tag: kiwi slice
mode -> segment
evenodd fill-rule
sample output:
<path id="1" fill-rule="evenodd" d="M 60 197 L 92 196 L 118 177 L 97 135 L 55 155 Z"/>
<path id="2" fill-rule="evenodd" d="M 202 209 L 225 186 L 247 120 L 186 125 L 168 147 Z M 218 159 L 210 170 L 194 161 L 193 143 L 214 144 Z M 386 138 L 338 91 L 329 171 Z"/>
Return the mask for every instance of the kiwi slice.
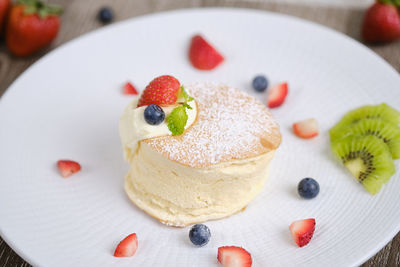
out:
<path id="1" fill-rule="evenodd" d="M 379 191 L 383 184 L 387 182 L 394 173 L 395 169 L 391 155 L 387 147 L 383 141 L 374 135 L 358 136 L 351 135 L 337 141 L 333 141 L 331 145 L 333 153 L 340 159 L 345 166 L 352 174 L 364 187 L 367 191 L 373 195 Z"/>
<path id="2" fill-rule="evenodd" d="M 377 105 L 369 105 L 363 106 L 348 112 L 344 116 L 334 127 L 329 130 L 331 138 L 333 138 L 338 135 L 340 135 L 340 133 L 343 129 L 343 127 L 356 123 L 362 119 L 367 118 L 378 118 L 384 121 L 397 125 L 400 123 L 400 112 L 384 103 Z"/>
<path id="3" fill-rule="evenodd" d="M 388 122 L 386 122 L 381 119 L 371 118 L 367 119 L 363 119 L 346 127 L 343 127 L 341 131 L 337 133 L 338 135 L 331 136 L 331 140 L 338 140 L 343 138 L 349 135 L 353 135 L 362 136 L 373 135 L 381 139 L 388 147 L 390 151 L 393 158 L 396 159 L 400 158 L 400 128 L 397 126 Z"/>

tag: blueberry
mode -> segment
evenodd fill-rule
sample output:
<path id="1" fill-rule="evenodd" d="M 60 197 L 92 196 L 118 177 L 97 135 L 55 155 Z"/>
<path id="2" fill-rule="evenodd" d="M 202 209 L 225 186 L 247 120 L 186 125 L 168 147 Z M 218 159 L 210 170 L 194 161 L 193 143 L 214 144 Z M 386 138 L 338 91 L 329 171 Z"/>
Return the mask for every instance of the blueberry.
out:
<path id="1" fill-rule="evenodd" d="M 318 182 L 312 178 L 303 178 L 298 185 L 298 192 L 300 196 L 304 198 L 309 199 L 316 197 L 318 194 L 320 189 L 319 186 Z"/>
<path id="2" fill-rule="evenodd" d="M 113 13 L 113 11 L 108 7 L 104 7 L 100 9 L 98 13 L 98 19 L 103 23 L 108 23 L 112 21 L 114 16 Z"/>
<path id="3" fill-rule="evenodd" d="M 145 108 L 144 113 L 144 117 L 147 123 L 151 125 L 158 125 L 162 123 L 163 122 L 165 118 L 165 114 L 161 107 L 157 105 L 153 104 L 150 105 Z"/>
<path id="4" fill-rule="evenodd" d="M 189 233 L 189 237 L 192 243 L 197 246 L 203 246 L 207 244 L 208 243 L 211 236 L 210 230 L 209 229 L 206 225 L 202 224 L 195 224 L 191 229 Z"/>
<path id="5" fill-rule="evenodd" d="M 268 86 L 268 81 L 266 77 L 262 75 L 258 75 L 253 79 L 252 84 L 253 87 L 256 91 L 261 92 L 265 91 Z"/>

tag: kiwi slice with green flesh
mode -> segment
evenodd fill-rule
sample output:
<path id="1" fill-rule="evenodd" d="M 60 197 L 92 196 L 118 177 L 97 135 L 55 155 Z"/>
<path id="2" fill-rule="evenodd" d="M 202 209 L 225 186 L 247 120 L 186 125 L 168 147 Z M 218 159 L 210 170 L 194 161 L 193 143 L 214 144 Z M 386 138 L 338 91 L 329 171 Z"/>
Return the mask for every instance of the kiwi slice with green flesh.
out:
<path id="1" fill-rule="evenodd" d="M 397 126 L 388 122 L 386 122 L 381 119 L 371 118 L 367 119 L 363 119 L 346 127 L 343 127 L 341 131 L 336 135 L 331 136 L 332 141 L 338 140 L 343 138 L 349 135 L 353 135 L 362 136 L 373 135 L 377 137 L 383 141 L 388 147 L 390 151 L 393 158 L 396 159 L 400 158 L 400 127 Z"/>
<path id="2" fill-rule="evenodd" d="M 395 167 L 390 153 L 388 148 L 382 140 L 377 137 L 372 135 L 364 136 L 355 136 L 351 135 L 331 143 L 331 147 L 333 152 L 342 162 L 345 166 L 352 174 L 364 187 L 367 191 L 373 195 L 379 192 L 382 185 L 388 181 L 395 171 Z"/>
<path id="3" fill-rule="evenodd" d="M 367 118 L 378 118 L 391 123 L 397 126 L 400 122 L 400 112 L 384 103 L 378 105 L 372 106 L 374 105 L 369 105 L 363 106 L 348 112 L 343 117 L 335 126 L 331 128 L 329 132 L 332 140 L 334 136 L 340 135 L 340 133 L 343 129 L 343 127 L 356 123 L 362 119 Z"/>

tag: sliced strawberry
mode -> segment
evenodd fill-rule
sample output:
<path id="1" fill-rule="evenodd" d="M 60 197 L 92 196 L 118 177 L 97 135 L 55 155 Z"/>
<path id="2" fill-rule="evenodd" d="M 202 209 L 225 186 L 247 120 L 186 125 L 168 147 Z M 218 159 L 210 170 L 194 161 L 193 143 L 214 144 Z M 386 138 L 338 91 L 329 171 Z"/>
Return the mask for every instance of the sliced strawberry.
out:
<path id="1" fill-rule="evenodd" d="M 267 100 L 267 104 L 269 108 L 273 108 L 278 107 L 283 103 L 288 93 L 288 85 L 286 81 L 275 86 L 268 90 Z"/>
<path id="2" fill-rule="evenodd" d="M 251 254 L 244 249 L 240 247 L 232 246 L 224 246 L 218 248 L 218 260 L 222 265 L 224 267 L 249 267 L 252 265 L 252 261 Z"/>
<path id="3" fill-rule="evenodd" d="M 291 232 L 293 238 L 299 247 L 302 247 L 308 244 L 313 236 L 315 228 L 315 219 L 313 218 L 309 218 L 311 219 L 307 219 L 295 221 L 291 224 L 289 228 Z"/>
<path id="4" fill-rule="evenodd" d="M 222 62 L 223 62 L 224 58 L 219 52 L 200 35 L 195 35 L 191 40 L 189 51 L 189 58 L 193 66 L 198 69 L 203 70 L 212 70 Z"/>
<path id="5" fill-rule="evenodd" d="M 134 255 L 136 251 L 138 246 L 138 242 L 137 238 L 136 233 L 134 233 L 129 235 L 120 242 L 117 247 L 114 253 L 114 256 L 117 257 L 130 257 Z"/>
<path id="6" fill-rule="evenodd" d="M 81 167 L 79 163 L 74 161 L 68 160 L 59 160 L 57 163 L 58 168 L 61 174 L 64 178 L 66 178 L 77 172 L 81 170 Z"/>
<path id="7" fill-rule="evenodd" d="M 297 122 L 293 124 L 293 130 L 295 134 L 299 137 L 309 139 L 307 138 L 312 138 L 318 135 L 318 124 L 316 119 L 312 118 L 310 119 L 309 119 Z"/>
<path id="8" fill-rule="evenodd" d="M 177 79 L 172 76 L 168 75 L 164 75 L 156 78 L 149 83 L 143 92 L 138 102 L 138 107 L 147 105 L 154 104 L 161 106 L 166 106 L 170 105 L 175 104 L 178 98 L 180 91 L 180 83 Z"/>
<path id="9" fill-rule="evenodd" d="M 124 85 L 123 89 L 123 93 L 125 94 L 132 95 L 138 95 L 138 92 L 134 86 L 129 82 L 128 82 Z"/>

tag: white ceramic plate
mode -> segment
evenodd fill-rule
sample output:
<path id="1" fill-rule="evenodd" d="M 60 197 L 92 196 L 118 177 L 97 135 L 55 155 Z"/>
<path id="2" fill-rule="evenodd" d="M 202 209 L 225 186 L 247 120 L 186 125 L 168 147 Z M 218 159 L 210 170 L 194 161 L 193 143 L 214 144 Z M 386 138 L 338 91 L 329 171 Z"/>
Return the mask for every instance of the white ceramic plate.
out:
<path id="1" fill-rule="evenodd" d="M 398 171 L 377 196 L 370 196 L 334 159 L 330 152 L 327 131 L 347 110 L 361 105 L 385 102 L 400 110 L 400 77 L 390 66 L 368 49 L 347 37 L 320 26 L 294 18 L 271 13 L 236 9 L 196 9 L 170 12 L 137 18 L 90 33 L 65 45 L 44 57 L 18 78 L 2 98 L 0 106 L 0 234 L 25 260 L 37 266 L 217 266 L 217 247 L 225 245 L 240 245 L 251 252 L 255 266 L 355 266 L 365 261 L 385 245 L 400 230 L 400 179 Z M 253 93 L 249 82 L 258 73 L 266 74 L 272 84 L 285 80 L 290 84 L 289 96 L 283 106 L 272 111 L 282 128 L 283 142 L 272 164 L 271 176 L 264 191 L 244 212 L 222 220 L 208 222 L 212 235 L 211 243 L 201 248 L 192 247 L 188 239 L 188 228 L 172 228 L 161 224 L 131 204 L 123 191 L 123 180 L 129 165 L 123 161 L 118 131 L 119 116 L 132 97 L 121 94 L 121 86 L 128 79 L 141 89 L 153 78 L 161 74 L 172 74 L 183 82 L 210 80 L 224 82 L 247 91 L 265 101 L 265 94 Z M 213 72 L 200 72 L 190 66 L 186 55 L 190 37 L 197 32 L 203 33 L 226 56 L 226 61 Z M 316 217 L 316 232 L 310 245 L 299 249 L 291 238 L 288 227 L 293 220 Z M 290 129 L 293 121 L 314 117 L 320 122 L 321 135 L 311 140 L 301 140 L 293 135 Z M 113 251 L 120 240 L 132 232 L 138 233 L 139 249 L 133 258 L 113 258 Z M 320 182 L 321 192 L 315 200 L 302 200 L 297 196 L 296 187 L 300 178 L 312 176 Z M 84 170 L 68 179 L 61 178 L 54 164 L 61 158 L 73 159 L 81 163 Z"/>

